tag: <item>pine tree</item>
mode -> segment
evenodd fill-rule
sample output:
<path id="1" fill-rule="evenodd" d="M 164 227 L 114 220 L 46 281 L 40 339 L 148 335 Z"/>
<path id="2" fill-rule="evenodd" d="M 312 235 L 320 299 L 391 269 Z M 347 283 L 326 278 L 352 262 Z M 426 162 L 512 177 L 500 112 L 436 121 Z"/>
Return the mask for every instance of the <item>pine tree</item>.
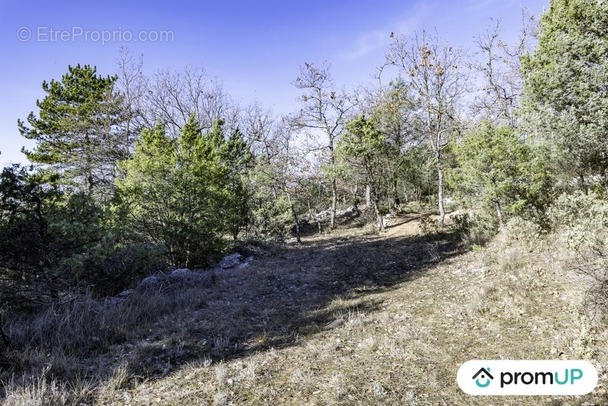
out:
<path id="1" fill-rule="evenodd" d="M 168 260 L 175 266 L 203 266 L 221 247 L 224 233 L 229 232 L 235 237 L 247 216 L 248 189 L 243 182 L 249 153 L 239 132 L 225 140 L 221 121 L 216 122 L 210 131 L 201 134 L 195 115 L 191 115 L 189 120 L 182 128 L 180 136 L 176 139 L 168 136 L 164 125 L 159 124 L 153 129 L 143 130 L 141 139 L 136 145 L 133 157 L 120 166 L 125 175 L 117 182 L 119 195 L 130 216 L 133 226 L 140 238 L 164 247 Z"/>
<path id="2" fill-rule="evenodd" d="M 123 119 L 121 108 L 121 98 L 114 90 L 114 85 L 117 78 L 113 76 L 102 77 L 98 75 L 95 67 L 78 65 L 68 67 L 69 72 L 62 77 L 61 81 L 42 82 L 42 87 L 46 95 L 43 100 L 36 103 L 40 111 L 37 118 L 32 111 L 27 120 L 29 127 L 22 121 L 18 121 L 19 130 L 24 137 L 36 141 L 37 145 L 33 150 L 21 150 L 31 162 L 44 165 L 53 172 L 61 175 L 63 182 L 89 194 L 112 185 L 116 162 L 125 158 L 128 153 L 125 142 L 118 128 Z"/>

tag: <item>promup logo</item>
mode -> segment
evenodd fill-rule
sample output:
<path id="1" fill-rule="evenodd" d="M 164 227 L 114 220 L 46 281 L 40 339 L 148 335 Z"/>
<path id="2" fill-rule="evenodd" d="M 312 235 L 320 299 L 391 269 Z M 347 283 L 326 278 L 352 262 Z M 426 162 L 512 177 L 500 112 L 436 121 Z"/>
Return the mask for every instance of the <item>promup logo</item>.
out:
<path id="1" fill-rule="evenodd" d="M 494 360 L 492 361 L 468 361 L 459 368 L 457 376 L 458 385 L 464 392 L 473 395 L 582 395 L 591 392 L 597 384 L 598 377 L 597 372 L 593 365 L 586 361 L 528 361 Z"/>
<path id="2" fill-rule="evenodd" d="M 494 378 L 490 373 L 490 369 L 489 367 L 487 368 L 481 368 L 473 377 L 474 380 L 476 385 L 481 388 L 485 388 L 488 387 Z"/>

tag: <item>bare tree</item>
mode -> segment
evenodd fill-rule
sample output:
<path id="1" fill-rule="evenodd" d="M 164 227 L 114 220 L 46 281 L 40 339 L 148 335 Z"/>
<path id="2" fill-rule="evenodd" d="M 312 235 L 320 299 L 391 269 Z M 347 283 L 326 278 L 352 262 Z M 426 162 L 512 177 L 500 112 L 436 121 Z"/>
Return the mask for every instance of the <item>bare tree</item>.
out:
<path id="1" fill-rule="evenodd" d="M 289 206 L 289 213 L 294 222 L 297 242 L 301 242 L 300 221 L 296 204 L 300 200 L 302 184 L 307 177 L 306 167 L 309 163 L 305 158 L 305 153 L 297 148 L 294 137 L 295 133 L 289 119 L 285 117 L 278 120 L 271 116 L 271 112 L 259 108 L 259 105 L 254 105 L 253 108 L 247 109 L 245 120 L 246 127 L 254 137 L 253 138 L 258 163 L 256 169 L 265 176 L 264 187 L 268 189 L 265 193 L 265 200 L 269 198 L 276 200 L 281 196 L 285 198 Z"/>
<path id="2" fill-rule="evenodd" d="M 145 125 L 142 115 L 143 107 L 142 105 L 146 91 L 146 79 L 142 71 L 144 62 L 143 55 L 134 55 L 132 51 L 127 48 L 121 47 L 116 61 L 118 65 L 117 79 L 117 89 L 123 97 L 123 108 L 126 120 L 124 129 L 125 139 L 125 144 L 131 153 L 135 139 Z"/>
<path id="3" fill-rule="evenodd" d="M 481 60 L 472 65 L 476 72 L 481 75 L 481 88 L 473 104 L 474 113 L 490 120 L 495 123 L 508 125 L 514 128 L 518 126 L 516 111 L 519 105 L 522 92 L 522 81 L 520 71 L 520 61 L 522 56 L 529 51 L 534 37 L 535 21 L 524 8 L 522 12 L 522 27 L 520 35 L 516 42 L 511 45 L 501 39 L 501 31 L 500 20 L 492 20 L 492 25 L 474 41 L 481 55 Z"/>
<path id="4" fill-rule="evenodd" d="M 433 153 L 437 173 L 438 189 L 439 226 L 443 228 L 445 216 L 444 204 L 443 157 L 443 152 L 453 134 L 458 130 L 459 124 L 456 114 L 462 97 L 466 89 L 466 74 L 464 64 L 464 52 L 445 43 L 436 35 L 428 35 L 425 30 L 409 38 L 402 36 L 395 36 L 387 57 L 387 63 L 397 67 L 405 83 L 419 107 L 418 113 L 421 123 L 420 127 L 421 137 L 427 141 Z"/>
<path id="5" fill-rule="evenodd" d="M 309 140 L 315 141 L 310 150 L 324 152 L 327 156 L 327 161 L 332 169 L 336 163 L 336 154 L 335 150 L 336 142 L 350 116 L 351 112 L 357 103 L 347 96 L 345 91 L 341 91 L 336 88 L 330 74 L 330 67 L 327 63 L 319 67 L 311 63 L 305 63 L 300 69 L 300 73 L 293 84 L 304 92 L 301 97 L 302 107 L 293 120 L 293 124 L 298 128 L 306 130 Z M 336 175 L 330 174 L 332 196 L 330 222 L 330 228 L 335 228 L 335 218 L 338 193 Z"/>
<path id="6" fill-rule="evenodd" d="M 181 72 L 175 72 L 164 70 L 158 72 L 149 78 L 142 111 L 142 115 L 147 125 L 152 126 L 159 120 L 165 123 L 170 134 L 177 135 L 184 124 L 188 121 L 190 114 L 194 113 L 201 130 L 210 129 L 219 118 L 224 119 L 231 128 L 231 120 L 234 116 L 231 104 L 228 97 L 219 81 L 211 76 L 201 67 L 188 66 Z"/>
<path id="7" fill-rule="evenodd" d="M 122 48 L 117 59 L 118 71 L 118 89 L 123 97 L 128 118 L 126 131 L 130 146 L 143 128 L 151 128 L 161 120 L 166 126 L 169 134 L 177 136 L 193 112 L 202 130 L 210 129 L 218 119 L 223 119 L 228 130 L 236 128 L 239 112 L 237 106 L 232 102 L 218 79 L 208 74 L 203 67 L 187 66 L 181 71 L 161 70 L 148 77 L 143 72 L 143 55 L 135 55 L 128 49 Z"/>
<path id="8" fill-rule="evenodd" d="M 263 156 L 272 159 L 277 152 L 275 147 L 276 127 L 276 119 L 272 111 L 264 107 L 259 102 L 255 102 L 241 110 L 239 117 L 239 125 L 249 145 L 254 156 Z"/>

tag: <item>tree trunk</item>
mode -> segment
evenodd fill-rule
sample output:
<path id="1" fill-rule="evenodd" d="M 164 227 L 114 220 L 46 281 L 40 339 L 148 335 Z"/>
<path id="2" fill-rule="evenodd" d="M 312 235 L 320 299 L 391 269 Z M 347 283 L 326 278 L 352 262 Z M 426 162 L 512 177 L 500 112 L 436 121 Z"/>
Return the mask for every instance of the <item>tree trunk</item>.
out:
<path id="1" fill-rule="evenodd" d="M 294 221 L 295 221 L 296 239 L 298 243 L 301 243 L 301 235 L 299 221 L 297 214 L 293 205 L 292 202 L 290 193 L 286 193 L 288 201 L 288 203 L 290 207 Z"/>
<path id="2" fill-rule="evenodd" d="M 438 198 L 439 218 L 439 228 L 442 230 L 444 226 L 445 214 L 443 196 L 443 175 L 441 163 L 440 159 L 440 155 L 438 155 L 437 171 L 438 175 L 438 195 L 437 193 Z"/>
<path id="3" fill-rule="evenodd" d="M 337 205 L 337 182 L 335 178 L 332 181 L 332 201 L 331 205 L 330 222 L 330 229 L 334 230 L 335 226 L 336 209 Z"/>
<path id="4" fill-rule="evenodd" d="M 8 347 L 11 343 L 11 341 L 9 337 L 4 331 L 4 314 L 0 313 L 0 340 L 3 344 L 4 348 Z"/>
<path id="5" fill-rule="evenodd" d="M 373 200 L 373 206 L 376 217 L 378 233 L 384 231 L 384 226 L 383 217 L 380 211 L 379 206 L 379 199 L 375 196 Z"/>
<path id="6" fill-rule="evenodd" d="M 497 217 L 498 217 L 499 225 L 501 228 L 504 227 L 503 216 L 500 203 L 497 199 L 494 201 Z"/>
<path id="7" fill-rule="evenodd" d="M 581 174 L 583 173 L 579 174 L 579 184 L 585 195 L 589 194 L 588 193 L 588 187 L 587 183 L 583 174 Z"/>
<path id="8" fill-rule="evenodd" d="M 368 208 L 371 204 L 371 187 L 368 183 L 368 185 L 366 185 L 366 189 L 365 196 L 366 205 Z"/>

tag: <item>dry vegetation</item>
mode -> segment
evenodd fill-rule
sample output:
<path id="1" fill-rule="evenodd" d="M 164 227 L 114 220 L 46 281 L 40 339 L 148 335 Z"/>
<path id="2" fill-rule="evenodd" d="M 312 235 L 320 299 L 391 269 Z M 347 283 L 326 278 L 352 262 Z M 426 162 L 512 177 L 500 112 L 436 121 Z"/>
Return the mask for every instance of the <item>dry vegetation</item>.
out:
<path id="1" fill-rule="evenodd" d="M 381 235 L 368 235 L 365 228 L 339 230 L 330 235 L 307 236 L 302 245 L 257 248 L 257 262 L 244 272 L 223 271 L 213 286 L 183 286 L 178 289 L 142 292 L 115 306 L 83 298 L 42 312 L 33 320 L 9 320 L 6 327 L 13 343 L 0 359 L 5 405 L 61 405 L 65 404 L 122 405 L 291 404 L 296 405 L 453 404 L 606 404 L 608 400 L 608 328 L 597 313 L 586 307 L 586 283 L 570 269 L 573 259 L 558 236 L 543 237 L 521 224 L 506 228 L 486 247 L 465 252 L 456 231 L 422 233 L 421 215 L 402 215 Z M 580 398 L 473 398 L 459 391 L 455 380 L 457 368 L 468 359 L 589 359 L 599 371 L 600 382 L 593 394 Z"/>

